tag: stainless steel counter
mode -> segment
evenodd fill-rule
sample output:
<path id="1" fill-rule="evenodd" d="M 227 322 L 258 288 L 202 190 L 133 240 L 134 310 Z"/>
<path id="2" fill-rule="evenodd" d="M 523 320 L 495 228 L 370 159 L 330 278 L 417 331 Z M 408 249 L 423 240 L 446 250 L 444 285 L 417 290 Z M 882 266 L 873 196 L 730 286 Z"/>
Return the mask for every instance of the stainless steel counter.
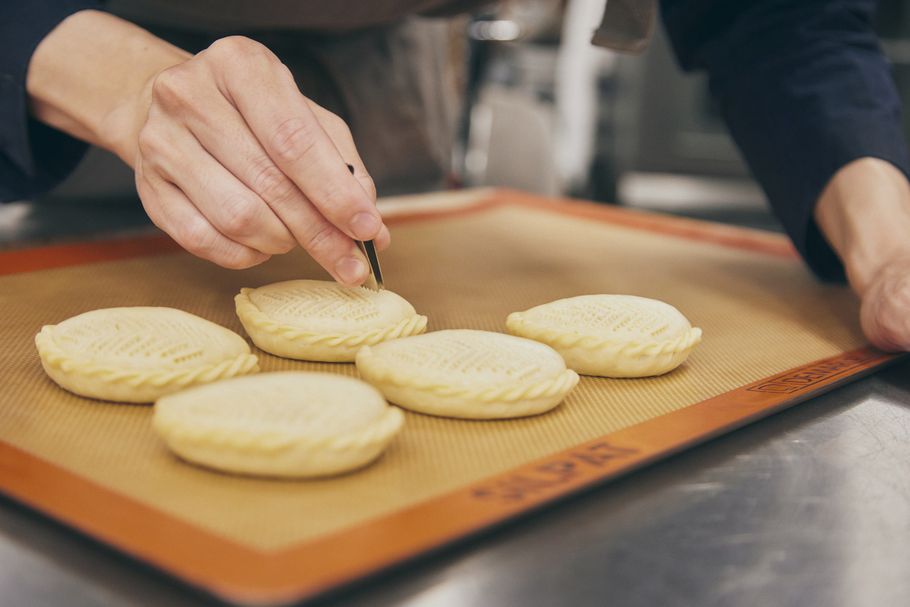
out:
<path id="1" fill-rule="evenodd" d="M 474 541 L 321 600 L 320 605 L 355 606 L 627 606 L 683 605 L 888 606 L 910 603 L 910 360 L 890 369 L 717 440 L 661 464 L 578 497 Z M 0 500 L 0 606 L 120 607 L 137 605 L 203 606 L 211 602 L 154 571 L 5 500 Z"/>

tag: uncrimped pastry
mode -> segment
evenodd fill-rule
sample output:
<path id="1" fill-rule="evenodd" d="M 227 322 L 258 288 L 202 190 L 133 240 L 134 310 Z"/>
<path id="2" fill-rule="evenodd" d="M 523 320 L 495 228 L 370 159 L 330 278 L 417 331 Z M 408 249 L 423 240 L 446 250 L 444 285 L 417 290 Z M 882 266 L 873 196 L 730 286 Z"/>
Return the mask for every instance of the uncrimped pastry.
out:
<path id="1" fill-rule="evenodd" d="M 227 472 L 270 477 L 312 477 L 338 474 L 364 466 L 378 457 L 403 425 L 403 416 L 400 410 L 390 406 L 375 388 L 359 380 L 332 374 L 299 372 L 278 372 L 233 379 L 195 388 L 164 397 L 155 404 L 153 426 L 172 451 L 187 461 Z"/>
<path id="2" fill-rule="evenodd" d="M 90 311 L 70 318 L 56 325 L 45 325 L 34 338 L 45 372 L 60 386 L 79 395 L 106 400 L 139 403 L 149 403 L 166 394 L 194 385 L 258 371 L 257 359 L 241 336 L 217 324 L 180 310 L 163 307 L 121 307 Z"/>
<path id="3" fill-rule="evenodd" d="M 684 362 L 692 350 L 701 341 L 702 329 L 692 328 L 688 320 L 674 307 L 658 300 L 626 295 L 585 295 L 555 301 L 520 312 L 510 314 L 506 322 L 509 332 L 548 344 L 561 354 L 569 367 L 582 374 L 619 378 L 653 376 L 669 372 Z"/>
<path id="4" fill-rule="evenodd" d="M 356 364 L 361 376 L 379 389 L 389 401 L 417 412 L 450 417 L 481 419 L 518 417 L 541 413 L 557 406 L 578 382 L 578 374 L 567 369 L 563 360 L 552 348 L 530 340 L 498 333 L 472 330 L 445 330 L 386 342 L 372 347 L 363 347 L 357 355 Z"/>
<path id="5" fill-rule="evenodd" d="M 266 285 L 255 289 L 244 288 L 235 298 L 236 311 L 244 327 L 256 345 L 263 350 L 279 356 L 304 360 L 334 362 L 352 362 L 359 348 L 365 345 L 372 345 L 391 339 L 422 333 L 426 329 L 427 318 L 417 314 L 413 306 L 397 294 L 386 290 L 375 291 L 362 287 L 344 287 L 333 282 L 312 280 L 293 280 Z"/>

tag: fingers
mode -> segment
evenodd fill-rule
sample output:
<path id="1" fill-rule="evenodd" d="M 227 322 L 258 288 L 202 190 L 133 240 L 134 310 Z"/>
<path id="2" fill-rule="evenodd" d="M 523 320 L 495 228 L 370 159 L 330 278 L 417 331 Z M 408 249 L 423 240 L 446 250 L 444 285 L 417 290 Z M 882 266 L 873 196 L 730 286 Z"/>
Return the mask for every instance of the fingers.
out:
<path id="1" fill-rule="evenodd" d="M 910 257 L 887 265 L 876 275 L 862 296 L 861 322 L 864 333 L 873 345 L 885 351 L 895 352 L 900 351 L 910 351 Z"/>
<path id="2" fill-rule="evenodd" d="M 230 240 L 215 229 L 190 201 L 176 186 L 154 177 L 150 179 L 142 173 L 141 162 L 137 164 L 137 187 L 144 207 L 153 223 L 171 236 L 183 248 L 197 256 L 229 269 L 244 269 L 266 261 L 271 256 Z"/>
<path id="3" fill-rule="evenodd" d="M 140 147 L 144 161 L 144 170 L 157 172 L 167 181 L 175 185 L 192 203 L 218 232 L 233 241 L 267 254 L 279 254 L 287 252 L 296 245 L 294 238 L 279 218 L 265 202 L 208 153 L 189 132 L 163 126 L 140 137 Z"/>
<path id="4" fill-rule="evenodd" d="M 366 261 L 352 240 L 322 216 L 314 206 L 304 199 L 301 203 L 286 206 L 279 211 L 295 238 L 308 253 L 340 283 L 348 285 L 360 285 L 366 278 L 369 271 Z"/>
<path id="5" fill-rule="evenodd" d="M 389 245 L 390 235 L 375 207 L 375 187 L 355 147 L 348 126 L 338 117 L 306 99 L 297 88 L 289 71 L 262 45 L 245 38 L 233 37 L 220 40 L 193 58 L 158 75 L 151 87 L 152 104 L 140 136 L 136 184 L 150 217 L 189 250 L 223 265 L 241 268 L 300 244 L 341 283 L 361 284 L 368 274 L 368 263 L 351 239 L 374 240 L 380 251 Z M 354 166 L 354 174 L 348 173 L 347 164 Z"/>
<path id="6" fill-rule="evenodd" d="M 289 71 L 264 46 L 254 51 L 248 48 L 236 58 L 243 68 L 224 70 L 220 75 L 227 96 L 237 108 L 270 158 L 298 187 L 326 219 L 350 237 L 362 240 L 374 239 L 380 232 L 383 224 L 374 204 L 374 199 L 358 179 L 348 173 L 345 163 L 352 162 L 363 180 L 367 173 L 358 157 L 345 159 L 334 141 L 342 141 L 353 150 L 353 142 L 347 127 L 341 119 L 331 114 L 317 117 L 310 104 L 299 91 Z M 212 47 L 216 52 L 229 52 L 232 39 L 222 39 L 220 49 Z"/>
<path id="7" fill-rule="evenodd" d="M 350 131 L 342 121 L 344 128 L 336 130 L 331 127 L 336 120 L 340 120 L 337 116 L 308 99 L 307 102 L 319 121 L 327 126 L 326 131 L 332 139 L 348 166 L 349 170 L 370 198 L 375 203 L 377 196 L 377 192 L 374 181 L 368 172 L 362 160 L 350 135 Z M 378 234 L 372 239 L 378 251 L 383 251 L 391 245 L 391 237 L 388 228 L 383 224 Z"/>
<path id="8" fill-rule="evenodd" d="M 352 137 L 350 129 L 342 119 L 309 99 L 304 99 L 338 150 L 347 165 L 353 168 L 352 174 L 375 205 L 377 192 L 374 181 L 368 172 L 360 156 Z"/>
<path id="9" fill-rule="evenodd" d="M 227 103 L 212 103 L 205 120 L 195 119 L 187 124 L 207 153 L 252 191 L 256 192 L 287 229 L 291 238 L 300 245 L 337 280 L 345 284 L 360 284 L 366 279 L 368 272 L 365 259 L 350 238 L 326 220 L 294 183 L 273 163 L 236 110 Z"/>

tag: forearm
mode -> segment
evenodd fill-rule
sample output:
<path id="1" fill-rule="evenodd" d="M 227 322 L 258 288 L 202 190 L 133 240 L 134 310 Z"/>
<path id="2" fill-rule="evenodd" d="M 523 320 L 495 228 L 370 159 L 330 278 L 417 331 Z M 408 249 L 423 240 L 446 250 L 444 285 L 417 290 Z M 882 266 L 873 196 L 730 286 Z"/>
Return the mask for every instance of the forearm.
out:
<path id="1" fill-rule="evenodd" d="M 76 13 L 65 20 L 39 44 L 29 64 L 27 87 L 31 112 L 38 120 L 74 136 L 113 151 L 132 167 L 136 150 L 136 133 L 144 117 L 136 116 L 135 108 L 143 106 L 139 98 L 149 94 L 151 80 L 162 70 L 187 60 L 190 54 L 156 37 L 131 23 L 105 13 L 90 10 Z"/>
<path id="2" fill-rule="evenodd" d="M 874 158 L 863 158 L 847 165 L 838 171 L 823 191 L 815 210 L 815 219 L 826 238 L 843 262 L 850 284 L 861 297 L 872 281 L 888 264 L 900 259 L 910 259 L 910 184 L 904 174 L 890 163 Z"/>
<path id="3" fill-rule="evenodd" d="M 666 18 L 680 58 L 688 68 L 703 67 L 709 71 L 713 91 L 731 131 L 749 165 L 794 243 L 816 273 L 826 279 L 842 279 L 844 268 L 815 219 L 814 209 L 825 188 L 844 167 L 863 158 L 879 158 L 906 172 L 910 170 L 910 162 L 900 126 L 900 102 L 887 60 L 880 50 L 872 23 L 875 0 L 805 0 L 789 3 L 766 0 L 733 4 L 718 0 L 664 0 Z M 878 203 L 870 195 L 863 202 L 871 208 Z M 705 20 L 715 13 L 726 20 Z"/>

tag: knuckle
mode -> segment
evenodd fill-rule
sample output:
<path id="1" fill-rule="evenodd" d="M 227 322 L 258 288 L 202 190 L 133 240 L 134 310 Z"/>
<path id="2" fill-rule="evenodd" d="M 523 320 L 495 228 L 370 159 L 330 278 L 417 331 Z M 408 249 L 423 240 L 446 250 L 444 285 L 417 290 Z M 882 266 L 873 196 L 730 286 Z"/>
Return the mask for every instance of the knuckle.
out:
<path id="1" fill-rule="evenodd" d="M 233 201 L 229 200 L 226 204 L 227 209 L 221 221 L 221 228 L 224 234 L 233 238 L 241 238 L 249 235 L 253 232 L 258 214 L 257 205 L 244 197 L 238 197 Z"/>
<path id="2" fill-rule="evenodd" d="M 323 192 L 319 199 L 313 201 L 324 215 L 337 224 L 341 221 L 345 221 L 347 217 L 359 208 L 361 194 L 356 186 L 348 187 L 347 183 L 326 182 L 323 186 Z"/>
<path id="3" fill-rule="evenodd" d="M 285 254 L 293 250 L 296 246 L 296 242 L 291 239 L 286 239 L 278 245 L 278 254 Z"/>
<path id="4" fill-rule="evenodd" d="M 328 256 L 334 247 L 336 231 L 332 226 L 326 223 L 322 223 L 319 227 L 307 235 L 302 245 L 313 257 L 318 257 Z"/>
<path id="5" fill-rule="evenodd" d="M 216 236 L 208 224 L 201 218 L 196 218 L 181 224 L 177 231 L 176 236 L 183 247 L 188 251 L 197 256 L 208 259 L 212 258 L 215 247 Z"/>
<path id="6" fill-rule="evenodd" d="M 262 253 L 272 255 L 279 255 L 287 253 L 295 247 L 297 243 L 286 229 L 279 230 L 275 229 L 269 233 L 267 237 L 262 239 L 264 241 L 255 247 Z"/>
<path id="7" fill-rule="evenodd" d="M 165 149 L 163 138 L 159 130 L 147 124 L 140 130 L 137 140 L 137 146 L 142 155 L 147 158 L 160 155 Z"/>
<path id="8" fill-rule="evenodd" d="M 910 275 L 903 275 L 896 278 L 893 299 L 896 307 L 901 311 L 906 313 L 906 310 L 910 309 Z"/>
<path id="9" fill-rule="evenodd" d="M 291 251 L 296 246 L 296 242 L 289 237 L 281 237 L 269 243 L 270 244 L 269 249 L 264 251 L 263 252 L 275 255 L 285 254 Z"/>
<path id="10" fill-rule="evenodd" d="M 151 89 L 153 101 L 166 108 L 178 106 L 186 104 L 191 98 L 190 90 L 192 86 L 191 79 L 187 70 L 180 65 L 163 70 L 154 78 Z"/>
<path id="11" fill-rule="evenodd" d="M 309 155 L 317 141 L 315 120 L 301 117 L 295 117 L 284 120 L 276 129 L 272 138 L 272 148 L 279 162 L 285 162 L 289 163 L 297 161 Z"/>
<path id="12" fill-rule="evenodd" d="M 270 258 L 267 254 L 260 253 L 244 247 L 238 247 L 220 258 L 215 262 L 226 268 L 238 270 L 249 268 L 259 264 Z"/>
<path id="13" fill-rule="evenodd" d="M 279 60 L 275 63 L 277 63 L 275 71 L 276 76 L 280 79 L 284 79 L 286 83 L 289 83 L 296 86 L 296 80 L 294 75 L 291 69 L 286 65 Z"/>
<path id="14" fill-rule="evenodd" d="M 244 56 L 251 52 L 255 52 L 260 44 L 247 37 L 238 35 L 233 35 L 220 38 L 214 41 L 207 49 L 211 54 L 218 57 L 235 58 Z"/>
<path id="15" fill-rule="evenodd" d="M 861 319 L 864 330 L 872 343 L 883 350 L 892 351 L 910 348 L 910 324 L 906 316 L 906 311 L 910 306 L 910 280 L 905 276 L 896 275 L 886 270 L 880 278 L 864 296 L 861 312 Z"/>
<path id="16" fill-rule="evenodd" d="M 280 204 L 286 203 L 294 198 L 297 191 L 296 185 L 267 157 L 254 162 L 254 176 L 250 185 L 267 203 Z"/>
<path id="17" fill-rule="evenodd" d="M 879 319 L 877 335 L 880 343 L 884 349 L 892 350 L 905 344 L 910 338 L 901 323 L 897 322 L 893 319 L 888 318 L 886 319 Z"/>
<path id="18" fill-rule="evenodd" d="M 265 45 L 244 36 L 235 35 L 221 38 L 212 43 L 205 52 L 212 62 L 224 67 L 235 69 L 239 66 L 244 67 L 258 68 L 265 64 L 270 64 L 278 60 Z"/>
<path id="19" fill-rule="evenodd" d="M 334 133 L 344 135 L 351 139 L 351 131 L 346 121 L 336 114 L 329 111 L 327 111 L 321 119 L 325 126 Z"/>

